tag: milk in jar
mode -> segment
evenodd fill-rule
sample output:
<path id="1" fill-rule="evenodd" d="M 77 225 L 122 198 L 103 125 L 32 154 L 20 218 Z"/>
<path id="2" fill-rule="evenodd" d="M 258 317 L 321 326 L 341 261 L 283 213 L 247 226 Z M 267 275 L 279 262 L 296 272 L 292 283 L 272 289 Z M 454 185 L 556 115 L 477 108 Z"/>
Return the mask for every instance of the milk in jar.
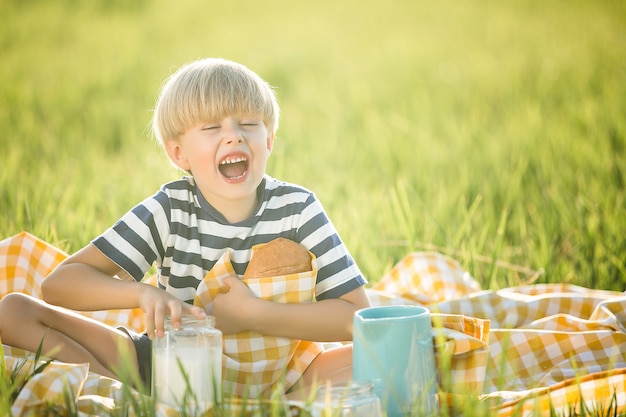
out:
<path id="1" fill-rule="evenodd" d="M 172 328 L 171 318 L 166 318 L 164 337 L 154 339 L 152 357 L 152 394 L 157 401 L 177 408 L 183 406 L 196 410 L 207 410 L 221 397 L 222 349 L 222 333 L 214 327 L 215 321 L 214 317 L 210 316 L 205 319 L 198 319 L 192 316 L 182 316 L 180 329 Z"/>

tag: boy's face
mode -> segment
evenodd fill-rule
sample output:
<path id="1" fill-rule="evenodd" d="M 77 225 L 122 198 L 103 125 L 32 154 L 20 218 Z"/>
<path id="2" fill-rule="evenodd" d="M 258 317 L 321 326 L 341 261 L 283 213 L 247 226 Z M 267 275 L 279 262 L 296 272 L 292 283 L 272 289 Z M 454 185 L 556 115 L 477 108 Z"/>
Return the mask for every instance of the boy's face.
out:
<path id="1" fill-rule="evenodd" d="M 265 173 L 267 161 L 273 145 L 274 133 L 268 131 L 260 115 L 233 115 L 220 120 L 197 124 L 189 129 L 176 141 L 167 141 L 166 150 L 171 160 L 180 168 L 191 172 L 205 198 L 220 211 L 221 206 L 227 208 L 234 202 L 254 204 L 256 196 L 256 190 Z"/>

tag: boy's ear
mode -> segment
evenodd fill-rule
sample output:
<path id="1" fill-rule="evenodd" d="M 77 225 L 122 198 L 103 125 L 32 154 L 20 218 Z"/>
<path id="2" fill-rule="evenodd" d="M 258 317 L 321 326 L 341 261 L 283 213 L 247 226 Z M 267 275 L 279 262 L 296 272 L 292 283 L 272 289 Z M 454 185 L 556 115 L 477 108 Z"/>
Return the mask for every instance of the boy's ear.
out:
<path id="1" fill-rule="evenodd" d="M 268 155 L 270 154 L 273 148 L 274 141 L 275 137 L 275 132 L 271 132 L 268 136 L 267 141 L 267 147 Z"/>
<path id="2" fill-rule="evenodd" d="M 190 165 L 184 151 L 178 142 L 173 140 L 166 140 L 164 146 L 167 154 L 171 161 L 177 166 L 183 170 L 187 171 L 190 170 Z"/>

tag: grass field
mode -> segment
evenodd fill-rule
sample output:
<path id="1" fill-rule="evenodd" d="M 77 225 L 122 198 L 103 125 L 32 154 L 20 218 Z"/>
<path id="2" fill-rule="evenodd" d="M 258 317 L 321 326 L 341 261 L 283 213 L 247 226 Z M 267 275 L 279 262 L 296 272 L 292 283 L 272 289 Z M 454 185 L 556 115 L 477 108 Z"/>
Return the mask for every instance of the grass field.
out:
<path id="1" fill-rule="evenodd" d="M 412 0 L 368 1 L 202 0 L 0 0 L 0 239 L 26 230 L 71 253 L 82 247 L 160 185 L 182 175 L 171 167 L 147 130 L 155 97 L 164 78 L 183 63 L 205 56 L 220 56 L 244 63 L 275 86 L 282 109 L 281 125 L 268 174 L 307 186 L 319 196 L 362 270 L 371 281 L 379 280 L 391 266 L 412 250 L 439 250 L 459 260 L 488 289 L 534 282 L 564 282 L 596 288 L 624 291 L 626 283 L 626 1 L 445 0 L 431 3 Z"/>
<path id="2" fill-rule="evenodd" d="M 278 140 L 269 167 L 270 175 L 305 185 L 317 193 L 366 276 L 374 282 L 409 251 L 436 248 L 460 260 L 487 289 L 526 283 L 536 271 L 543 271 L 536 282 L 564 282 L 604 289 L 625 290 L 626 274 L 626 3 L 619 1 L 534 1 L 445 0 L 440 2 L 396 1 L 229 1 L 99 0 L 89 1 L 0 0 L 0 53 L 0 238 L 26 230 L 70 252 L 78 250 L 164 182 L 181 176 L 169 165 L 146 129 L 160 83 L 176 66 L 203 56 L 220 56 L 245 63 L 276 87 L 283 113 Z"/>

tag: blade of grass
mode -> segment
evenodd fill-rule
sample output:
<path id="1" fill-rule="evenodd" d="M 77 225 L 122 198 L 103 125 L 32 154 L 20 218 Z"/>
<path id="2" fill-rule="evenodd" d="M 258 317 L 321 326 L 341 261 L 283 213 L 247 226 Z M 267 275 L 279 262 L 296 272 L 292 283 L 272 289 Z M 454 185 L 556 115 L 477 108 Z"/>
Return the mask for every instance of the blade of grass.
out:
<path id="1" fill-rule="evenodd" d="M 504 208 L 501 213 L 499 222 L 497 228 L 496 233 L 496 237 L 494 245 L 492 252 L 492 262 L 488 274 L 487 289 L 495 289 L 499 286 L 496 280 L 496 262 L 500 255 L 501 250 L 503 246 L 504 241 L 505 227 L 507 222 L 508 214 L 508 209 Z"/>

